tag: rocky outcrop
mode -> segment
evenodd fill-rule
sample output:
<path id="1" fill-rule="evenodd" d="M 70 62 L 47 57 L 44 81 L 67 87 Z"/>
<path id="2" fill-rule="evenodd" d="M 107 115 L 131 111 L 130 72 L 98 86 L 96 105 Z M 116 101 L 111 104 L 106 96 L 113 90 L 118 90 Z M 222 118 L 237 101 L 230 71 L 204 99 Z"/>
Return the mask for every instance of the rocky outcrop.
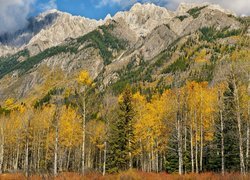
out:
<path id="1" fill-rule="evenodd" d="M 217 5 L 212 5 L 207 3 L 199 4 L 188 4 L 182 3 L 179 7 L 176 12 L 177 16 L 172 19 L 169 23 L 170 28 L 177 34 L 180 36 L 186 35 L 194 32 L 204 27 L 214 27 L 218 30 L 225 29 L 223 28 L 227 28 L 230 30 L 237 29 L 241 28 L 241 23 L 234 17 L 233 13 L 230 13 L 230 11 L 224 10 L 219 6 Z"/>
<path id="2" fill-rule="evenodd" d="M 61 43 L 68 38 L 75 38 L 83 35 L 95 29 L 100 25 L 103 24 L 103 21 L 98 21 L 78 16 L 73 16 L 70 14 L 62 12 L 55 10 L 50 10 L 43 13 L 36 17 L 29 20 L 29 23 L 26 28 L 17 32 L 13 34 L 7 34 L 0 36 L 0 56 L 5 55 L 9 53 L 13 53 L 16 51 L 5 51 L 7 46 L 9 50 L 14 48 L 20 50 L 25 48 L 29 49 L 32 56 L 46 49 L 57 45 Z"/>
<path id="3" fill-rule="evenodd" d="M 142 53 L 145 60 L 149 60 L 153 58 L 157 55 L 162 51 L 167 48 L 170 44 L 176 40 L 178 36 L 171 30 L 169 28 L 167 25 L 161 25 L 156 28 L 146 37 L 142 47 L 141 46 L 140 52 Z"/>
<path id="4" fill-rule="evenodd" d="M 131 11 L 123 12 L 118 12 L 113 18 L 114 20 L 121 21 L 121 19 L 129 25 L 130 29 L 134 31 L 137 36 L 137 38 L 148 35 L 154 28 L 162 24 L 167 24 L 174 16 L 174 12 L 171 11 L 166 9 L 167 8 L 157 6 L 149 3 L 145 4 L 136 3 L 130 10 Z"/>
<path id="5" fill-rule="evenodd" d="M 205 7 L 208 9 L 213 10 L 217 10 L 225 14 L 232 15 L 236 16 L 237 15 L 233 12 L 229 10 L 222 8 L 220 5 L 216 4 L 212 4 L 207 2 L 201 3 L 183 3 L 185 2 L 181 3 L 180 4 L 177 9 L 176 11 L 176 15 L 178 16 L 182 15 L 186 15 L 189 10 L 194 8 L 197 7 L 199 8 L 207 6 Z"/>

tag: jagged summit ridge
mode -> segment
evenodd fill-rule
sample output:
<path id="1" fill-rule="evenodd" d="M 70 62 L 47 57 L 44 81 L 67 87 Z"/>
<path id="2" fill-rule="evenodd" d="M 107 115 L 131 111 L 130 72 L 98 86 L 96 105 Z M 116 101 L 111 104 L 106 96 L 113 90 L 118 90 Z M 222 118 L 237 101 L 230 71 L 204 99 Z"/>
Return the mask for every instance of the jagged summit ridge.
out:
<path id="1" fill-rule="evenodd" d="M 157 6 L 155 4 L 149 3 L 144 4 L 138 3 L 137 3 L 128 11 L 123 12 L 119 12 L 112 18 L 115 20 L 119 21 L 119 19 L 123 19 L 135 33 L 138 37 L 142 36 L 146 36 L 149 33 L 156 27 L 162 24 L 167 23 L 171 20 L 170 19 L 174 17 L 174 12 L 171 11 L 163 7 Z"/>
<path id="2" fill-rule="evenodd" d="M 50 47 L 55 46 L 61 43 L 66 39 L 70 37 L 71 38 L 75 38 L 85 34 L 93 30 L 103 23 L 103 21 L 99 21 L 79 16 L 74 16 L 68 13 L 65 13 L 54 9 L 42 13 L 35 17 L 30 19 L 28 25 L 22 30 L 13 34 L 7 34 L 0 36 L 0 47 L 1 51 L 0 52 L 0 56 L 4 55 L 12 51 L 5 51 L 4 49 L 16 48 L 20 50 L 26 48 L 30 49 L 32 54 L 35 54 L 46 49 Z"/>
<path id="3" fill-rule="evenodd" d="M 227 14 L 235 14 L 228 10 L 223 9 L 218 5 L 206 3 L 181 3 L 176 11 L 171 11 L 164 7 L 158 6 L 152 3 L 137 3 L 132 6 L 130 10 L 117 13 L 112 17 L 109 13 L 104 20 L 99 20 L 99 21 L 79 16 L 74 16 L 68 13 L 62 12 L 55 9 L 49 10 L 40 14 L 36 17 L 30 19 L 27 27 L 15 33 L 11 34 L 0 35 L 0 56 L 14 53 L 18 50 L 28 48 L 33 55 L 46 49 L 57 45 L 61 43 L 66 39 L 79 37 L 93 30 L 111 20 L 119 22 L 129 27 L 131 35 L 137 40 L 142 37 L 146 37 L 153 29 L 163 24 L 172 24 L 172 27 L 176 27 L 174 31 L 178 34 L 182 33 L 184 29 L 192 20 L 192 18 L 188 18 L 181 22 L 172 21 L 178 16 L 183 15 L 191 16 L 187 12 L 191 9 L 197 7 L 205 7 L 203 11 L 208 12 L 215 11 Z"/>
<path id="4" fill-rule="evenodd" d="M 200 3 L 189 3 L 183 2 L 181 3 L 180 3 L 176 11 L 176 14 L 180 15 L 184 14 L 189 10 L 196 7 L 205 7 L 211 10 L 217 10 L 222 12 L 226 14 L 230 14 L 236 16 L 236 14 L 234 12 L 227 9 L 222 8 L 221 6 L 217 4 L 213 4 L 208 2 Z"/>

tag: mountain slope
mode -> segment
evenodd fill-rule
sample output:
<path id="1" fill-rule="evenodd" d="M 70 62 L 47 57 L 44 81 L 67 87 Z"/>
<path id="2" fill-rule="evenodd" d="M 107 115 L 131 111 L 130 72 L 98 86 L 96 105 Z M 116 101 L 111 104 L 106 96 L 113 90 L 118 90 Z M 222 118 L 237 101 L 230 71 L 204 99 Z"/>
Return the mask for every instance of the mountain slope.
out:
<path id="1" fill-rule="evenodd" d="M 20 99 L 29 97 L 31 93 L 35 94 L 36 98 L 42 93 L 35 90 L 39 87 L 43 87 L 53 74 L 60 71 L 64 77 L 57 83 L 57 79 L 49 88 L 56 86 L 71 86 L 71 81 L 79 71 L 83 69 L 88 70 L 98 85 L 98 89 L 102 92 L 110 88 L 118 92 L 128 83 L 136 86 L 143 83 L 145 88 L 152 87 L 164 88 L 169 87 L 173 83 L 180 85 L 187 80 L 216 82 L 216 74 L 218 74 L 218 60 L 224 57 L 230 57 L 233 49 L 238 48 L 249 50 L 247 44 L 240 45 L 243 39 L 248 43 L 247 32 L 249 25 L 249 21 L 244 19 L 235 17 L 217 9 L 212 9 L 208 6 L 201 6 L 188 8 L 185 16 L 181 16 L 157 6 L 150 4 L 143 5 L 137 4 L 129 11 L 119 13 L 112 18 L 107 18 L 103 25 L 84 35 L 76 38 L 70 38 L 60 43 L 60 40 L 65 36 L 64 32 L 53 40 L 57 46 L 51 47 L 53 43 L 48 42 L 48 47 L 45 42 L 48 40 L 42 38 L 44 33 L 52 36 L 55 30 L 60 27 L 65 26 L 62 21 L 58 20 L 56 25 L 50 26 L 47 31 L 42 31 L 32 38 L 31 43 L 23 50 L 11 56 L 4 57 L 0 58 L 0 96 L 2 100 L 8 97 L 13 97 Z M 98 24 L 94 23 L 88 28 L 84 28 L 74 31 L 65 31 L 77 36 L 78 32 L 86 32 Z M 63 19 L 68 18 L 68 26 L 74 23 L 75 17 L 67 15 Z M 42 52 L 36 50 L 37 43 Z M 168 79 L 175 79 L 169 82 Z M 148 13 L 143 14 L 144 11 Z M 43 48 L 47 50 L 42 51 Z"/>
<path id="2" fill-rule="evenodd" d="M 5 34 L 0 36 L 0 44 L 2 44 L 0 47 L 1 56 L 12 52 L 10 51 L 4 51 L 4 46 L 6 50 L 6 45 L 9 49 L 14 48 L 17 52 L 17 50 L 21 50 L 25 48 L 28 48 L 32 54 L 36 54 L 46 49 L 57 45 L 61 43 L 68 38 L 75 38 L 83 35 L 93 30 L 98 26 L 102 24 L 102 21 L 93 20 L 78 16 L 73 16 L 67 13 L 65 13 L 55 10 L 50 10 L 43 13 L 36 17 L 29 19 L 29 23 L 27 27 L 13 34 Z"/>

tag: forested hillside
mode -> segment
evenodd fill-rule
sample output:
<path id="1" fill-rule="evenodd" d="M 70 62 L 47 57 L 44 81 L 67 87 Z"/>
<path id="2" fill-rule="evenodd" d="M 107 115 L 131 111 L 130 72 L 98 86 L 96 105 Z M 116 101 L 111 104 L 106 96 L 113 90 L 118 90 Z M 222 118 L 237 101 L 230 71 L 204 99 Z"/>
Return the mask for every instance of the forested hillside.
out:
<path id="1" fill-rule="evenodd" d="M 27 177 L 33 174 L 50 174 L 57 175 L 62 172 L 75 172 L 85 174 L 96 172 L 105 175 L 135 169 L 145 172 L 180 174 L 213 172 L 217 173 L 238 172 L 245 174 L 249 172 L 250 164 L 250 53 L 249 18 L 237 17 L 214 10 L 210 10 L 207 6 L 190 9 L 185 16 L 176 16 L 167 24 L 158 25 L 147 35 L 134 40 L 133 32 L 123 19 L 111 20 L 89 33 L 74 39 L 70 39 L 57 46 L 49 48 L 35 55 L 31 54 L 29 49 L 25 49 L 13 55 L 5 56 L 0 58 L 0 166 L 0 173 L 23 172 Z M 180 23 L 190 20 L 189 25 L 178 34 L 172 26 L 176 21 Z M 203 22 L 204 17 L 208 21 L 208 26 L 202 25 L 190 30 L 191 24 Z M 226 21 L 218 25 L 216 13 L 221 14 L 220 18 Z"/>

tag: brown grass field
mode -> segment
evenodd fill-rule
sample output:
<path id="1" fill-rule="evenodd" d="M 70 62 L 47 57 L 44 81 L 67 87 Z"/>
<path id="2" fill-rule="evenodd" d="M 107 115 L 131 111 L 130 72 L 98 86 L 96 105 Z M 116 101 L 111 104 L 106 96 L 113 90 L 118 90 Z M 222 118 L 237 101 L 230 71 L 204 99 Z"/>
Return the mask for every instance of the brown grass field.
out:
<path id="1" fill-rule="evenodd" d="M 228 173 L 223 176 L 220 174 L 211 173 L 195 174 L 189 174 L 181 176 L 177 175 L 178 174 L 154 173 L 149 173 L 132 170 L 128 171 L 117 174 L 102 176 L 101 174 L 95 173 L 90 173 L 85 176 L 84 177 L 76 173 L 62 173 L 60 174 L 56 177 L 45 175 L 41 176 L 35 175 L 30 177 L 29 179 L 32 180 L 51 180 L 49 179 L 58 180 L 111 180 L 250 180 L 250 174 L 244 176 L 239 174 L 240 173 Z M 20 174 L 3 174 L 1 175 L 0 176 L 0 180 L 23 180 L 27 179 L 24 175 Z"/>

